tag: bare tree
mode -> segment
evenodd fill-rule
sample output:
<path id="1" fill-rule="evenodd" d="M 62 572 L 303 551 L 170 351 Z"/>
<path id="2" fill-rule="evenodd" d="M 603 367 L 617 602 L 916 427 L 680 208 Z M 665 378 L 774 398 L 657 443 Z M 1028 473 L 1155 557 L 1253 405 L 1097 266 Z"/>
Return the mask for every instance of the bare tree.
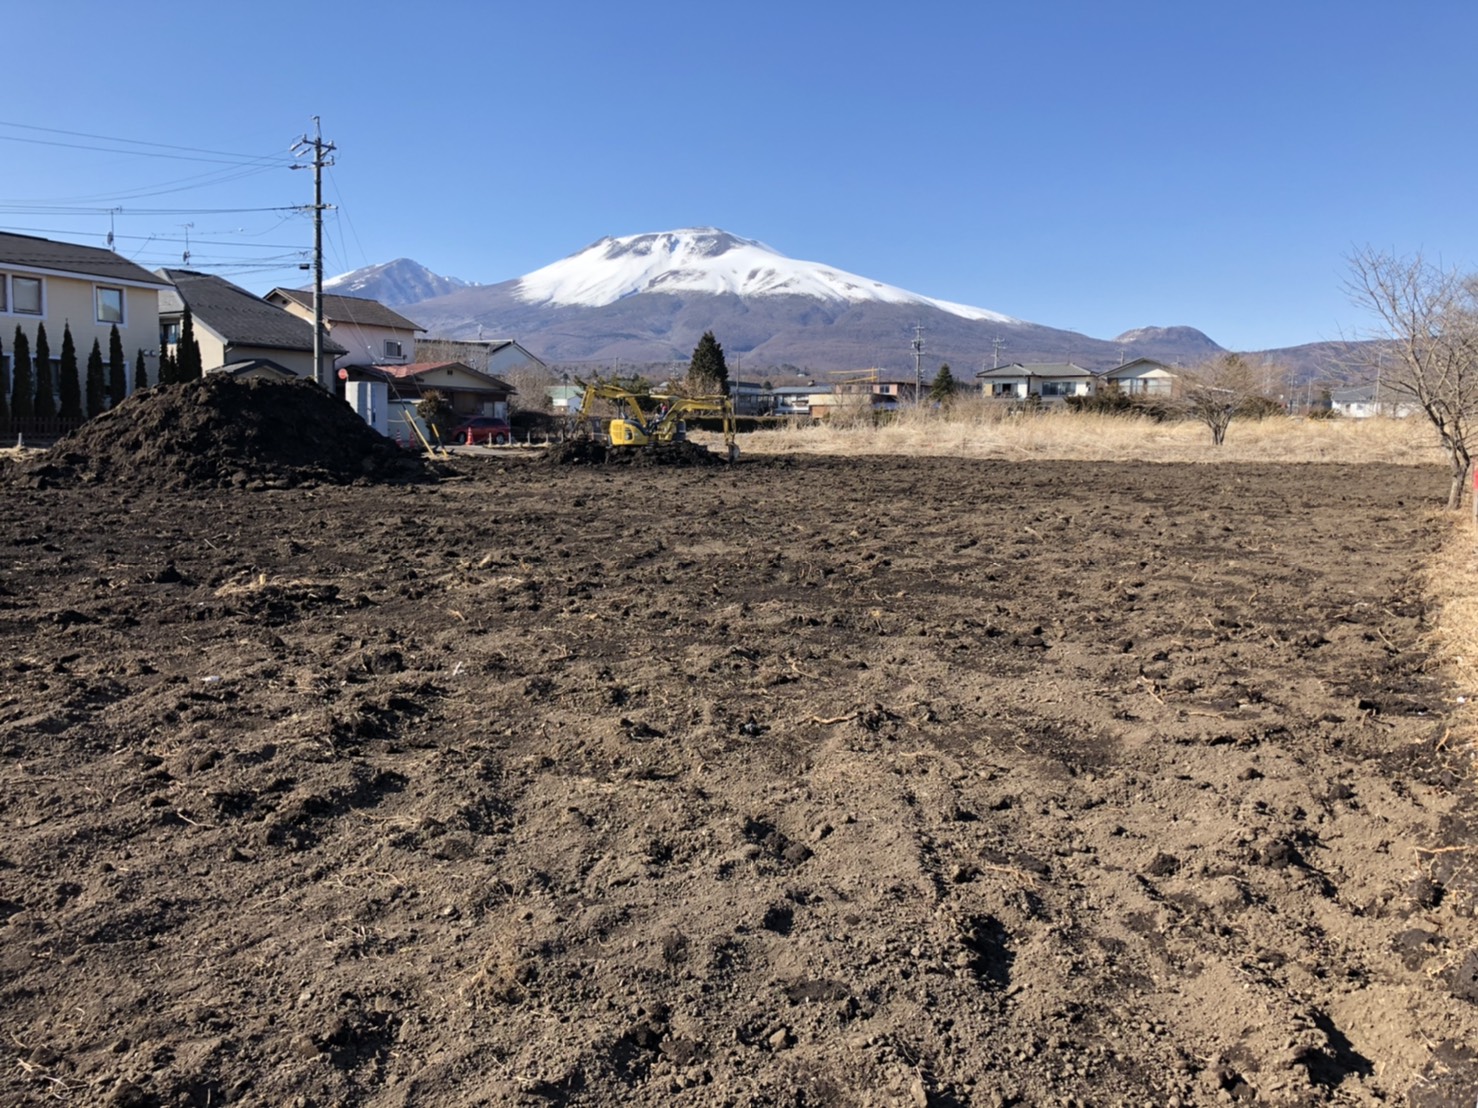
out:
<path id="1" fill-rule="evenodd" d="M 1470 437 L 1478 409 L 1478 279 L 1427 261 L 1421 254 L 1400 256 L 1367 248 L 1350 255 L 1346 290 L 1353 302 L 1371 314 L 1377 324 L 1365 338 L 1378 340 L 1365 348 L 1370 351 L 1367 372 L 1379 375 L 1379 388 L 1395 405 L 1419 408 L 1431 422 L 1448 457 L 1451 477 L 1448 508 L 1459 508 L 1471 463 Z"/>
<path id="2" fill-rule="evenodd" d="M 1210 430 L 1214 447 L 1222 445 L 1229 427 L 1235 418 L 1250 416 L 1261 417 L 1282 411 L 1282 406 L 1277 397 L 1282 377 L 1281 370 L 1274 366 L 1249 362 L 1239 354 L 1225 354 L 1198 366 L 1179 371 L 1175 398 L 1171 405 L 1185 417 L 1205 424 Z"/>

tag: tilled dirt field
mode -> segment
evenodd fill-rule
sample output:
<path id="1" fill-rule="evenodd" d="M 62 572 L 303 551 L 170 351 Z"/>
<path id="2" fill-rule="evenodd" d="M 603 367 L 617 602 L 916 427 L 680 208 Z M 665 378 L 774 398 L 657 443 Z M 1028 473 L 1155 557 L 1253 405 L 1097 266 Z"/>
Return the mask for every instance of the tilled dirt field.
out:
<path id="1" fill-rule="evenodd" d="M 462 464 L 464 478 L 421 485 L 153 491 L 126 485 L 7 489 L 0 551 L 0 1103 L 145 1105 L 1195 1105 L 1220 1103 L 1473 1105 L 1478 1092 L 1472 797 L 1443 721 L 1451 696 L 1424 658 L 1421 566 L 1440 536 L 1429 511 L 1446 495 L 1442 473 L 1402 468 L 1014 464 L 884 459 L 761 460 L 712 469 Z"/>

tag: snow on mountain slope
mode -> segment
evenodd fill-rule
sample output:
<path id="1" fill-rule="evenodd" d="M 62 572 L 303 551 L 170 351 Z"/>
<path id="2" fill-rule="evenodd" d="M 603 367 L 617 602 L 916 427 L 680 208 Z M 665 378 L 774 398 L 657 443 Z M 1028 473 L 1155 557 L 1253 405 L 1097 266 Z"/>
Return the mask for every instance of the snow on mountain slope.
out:
<path id="1" fill-rule="evenodd" d="M 411 259 L 399 258 L 389 262 L 368 266 L 324 280 L 324 292 L 375 299 L 389 307 L 404 306 L 469 287 L 469 283 L 460 279 L 438 275 Z"/>
<path id="2" fill-rule="evenodd" d="M 1014 323 L 1011 317 L 983 309 L 929 298 L 817 263 L 791 259 L 768 246 L 713 228 L 692 228 L 674 231 L 601 239 L 584 250 L 524 276 L 515 284 L 515 296 L 525 303 L 541 305 L 602 307 L 640 292 L 734 294 L 745 297 L 796 295 L 831 301 L 928 305 L 968 320 Z"/>

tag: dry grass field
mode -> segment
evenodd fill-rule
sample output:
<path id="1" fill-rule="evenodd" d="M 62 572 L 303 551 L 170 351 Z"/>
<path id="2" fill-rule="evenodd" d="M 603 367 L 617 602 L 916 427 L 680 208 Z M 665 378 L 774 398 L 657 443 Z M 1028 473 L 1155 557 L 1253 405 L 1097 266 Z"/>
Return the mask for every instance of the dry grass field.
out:
<path id="1" fill-rule="evenodd" d="M 846 427 L 818 424 L 743 436 L 741 445 L 745 453 L 870 454 L 1090 461 L 1339 463 L 1446 464 L 1432 430 L 1424 420 L 1312 420 L 1293 418 L 1233 421 L 1224 446 L 1214 449 L 1205 425 L 1191 422 L 1156 422 L 1146 418 L 1059 412 L 1008 415 L 998 404 L 962 399 L 947 411 L 902 411 L 890 422 L 876 428 L 865 422 Z"/>

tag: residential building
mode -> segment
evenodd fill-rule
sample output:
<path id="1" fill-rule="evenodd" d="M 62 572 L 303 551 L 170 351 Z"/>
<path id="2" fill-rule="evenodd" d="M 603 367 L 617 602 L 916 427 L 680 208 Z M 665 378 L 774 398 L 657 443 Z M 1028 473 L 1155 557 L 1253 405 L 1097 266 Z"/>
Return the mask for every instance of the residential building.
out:
<path id="1" fill-rule="evenodd" d="M 155 275 L 110 250 L 18 234 L 0 233 L 0 341 L 5 351 L 0 368 L 7 397 L 11 388 L 11 361 L 15 328 L 20 327 L 34 351 L 38 323 L 45 325 L 54 366 L 58 365 L 64 330 L 69 328 L 78 354 L 79 376 L 85 374 L 85 363 L 95 340 L 106 357 L 112 328 L 117 326 L 128 362 L 128 378 L 131 384 L 136 356 L 142 350 L 151 377 L 157 373 L 159 295 L 168 285 Z"/>
<path id="2" fill-rule="evenodd" d="M 442 361 L 404 365 L 352 366 L 344 370 L 349 381 L 383 379 L 388 383 L 390 401 L 416 401 L 433 391 L 444 395 L 460 416 L 486 415 L 508 419 L 510 398 L 518 392 L 510 383 L 496 376 L 480 372 L 458 361 Z"/>
<path id="3" fill-rule="evenodd" d="M 830 389 L 818 386 L 814 384 L 777 386 L 771 389 L 772 414 L 779 416 L 793 416 L 806 417 L 811 415 L 813 399 L 818 396 L 823 397 L 823 402 L 831 396 Z"/>
<path id="4" fill-rule="evenodd" d="M 419 363 L 456 361 L 478 372 L 493 376 L 529 371 L 550 372 L 545 363 L 513 340 L 460 340 L 437 338 L 416 339 L 414 360 Z"/>
<path id="5" fill-rule="evenodd" d="M 1376 416 L 1391 418 L 1405 418 L 1421 410 L 1411 396 L 1398 394 L 1388 387 L 1380 391 L 1375 384 L 1330 390 L 1330 406 L 1333 411 L 1347 418 L 1368 418 Z"/>
<path id="6" fill-rule="evenodd" d="M 982 393 L 987 398 L 1022 401 L 1034 398 L 1046 404 L 1058 404 L 1073 396 L 1089 396 L 1095 392 L 1096 377 L 1091 371 L 1071 363 L 1014 363 L 981 371 L 974 376 L 980 381 Z"/>
<path id="7" fill-rule="evenodd" d="M 1156 360 L 1147 358 L 1137 358 L 1106 371 L 1099 376 L 1099 389 L 1104 390 L 1114 390 L 1134 397 L 1159 397 L 1168 399 L 1176 394 L 1179 377 L 1170 367 Z"/>
<path id="8" fill-rule="evenodd" d="M 194 333 L 200 347 L 202 368 L 206 373 L 257 361 L 272 363 L 266 369 L 322 381 L 332 380 L 334 361 L 348 352 L 328 335 L 323 338 L 320 370 L 315 374 L 313 329 L 310 323 L 220 277 L 183 269 L 166 269 L 158 272 L 172 286 L 159 294 L 160 343 L 172 351 L 178 341 L 184 306 L 190 306 Z"/>
<path id="9" fill-rule="evenodd" d="M 391 309 L 372 299 L 340 295 L 323 294 L 319 305 L 325 333 L 346 350 L 335 361 L 335 369 L 350 365 L 408 365 L 414 360 L 417 335 L 424 334 L 425 329 Z M 312 325 L 314 315 L 312 291 L 274 288 L 263 298 Z"/>

